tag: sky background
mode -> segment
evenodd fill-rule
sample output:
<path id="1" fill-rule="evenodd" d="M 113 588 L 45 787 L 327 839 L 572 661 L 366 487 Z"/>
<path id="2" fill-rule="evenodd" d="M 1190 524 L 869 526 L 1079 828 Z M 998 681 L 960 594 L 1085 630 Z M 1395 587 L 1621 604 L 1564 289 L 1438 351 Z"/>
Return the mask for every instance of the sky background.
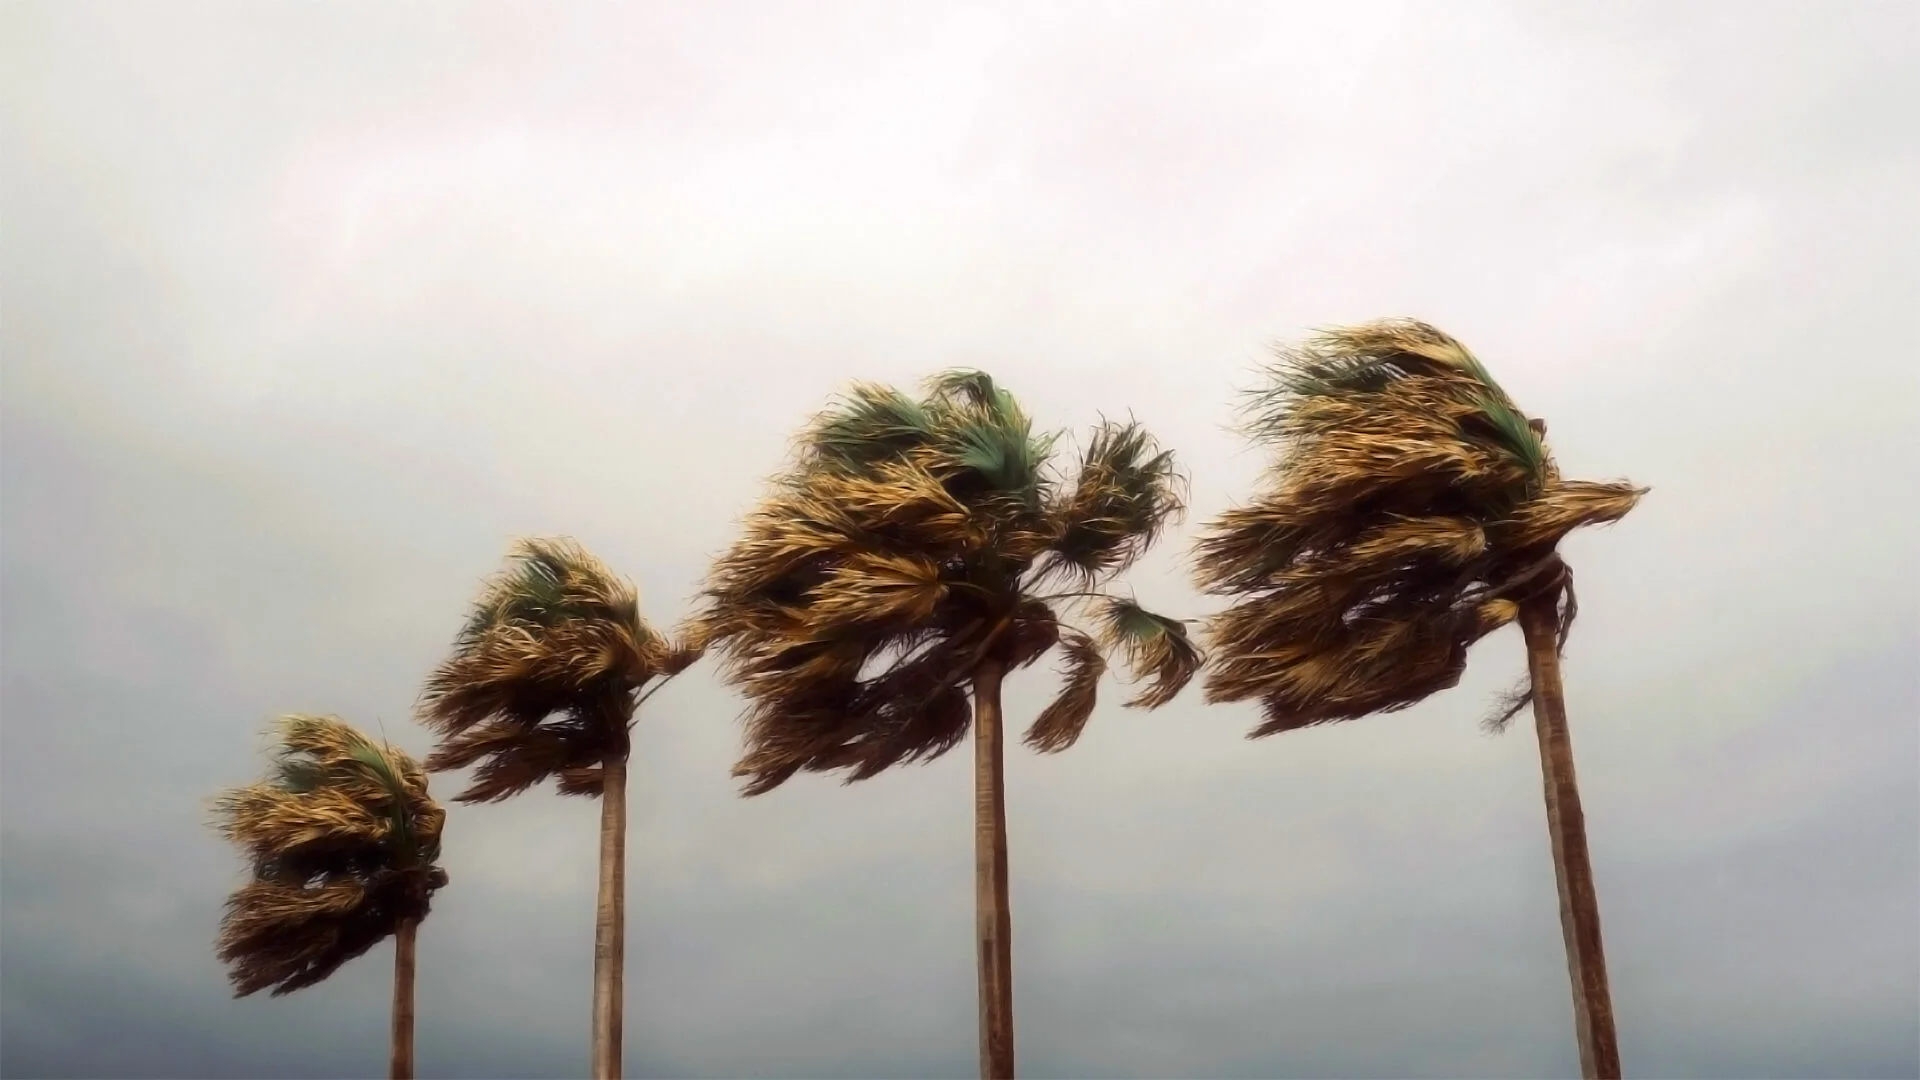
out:
<path id="1" fill-rule="evenodd" d="M 204 827 L 210 795 L 258 775 L 263 726 L 280 711 L 334 712 L 422 753 L 413 696 L 515 534 L 574 534 L 635 581 L 654 620 L 673 623 L 805 419 L 851 378 L 908 383 L 954 364 L 989 368 L 1050 428 L 1133 411 L 1192 474 L 1192 514 L 1132 579 L 1145 602 L 1196 618 L 1218 607 L 1184 584 L 1191 529 L 1250 492 L 1265 458 L 1232 431 L 1233 403 L 1273 343 L 1322 325 L 1412 314 L 1462 337 L 1550 430 L 1566 474 L 1653 487 L 1627 521 L 1568 541 L 1584 604 L 1565 670 L 1626 1072 L 1637 1077 L 1913 1077 L 1920 1074 L 1920 546 L 1913 325 L 1920 223 L 1920 9 L 1911 3 L 1003 3 L 397 4 L 9 3 L 0 9 L 0 439 L 0 1007 L 0 1070 L 10 1077 L 358 1077 L 384 1073 L 389 948 L 290 999 L 233 1001 L 208 944 L 241 865 Z M 1476 721 L 1523 667 L 1517 631 L 1482 642 L 1462 686 L 1403 713 L 1251 743 L 1252 707 L 1122 709 L 1113 683 L 1084 740 L 1066 755 L 1009 759 L 1019 1056 L 1028 1077 L 1541 1077 L 1576 1073 L 1569 995 L 1531 725 L 1491 738 Z M 704 664 L 649 701 L 638 730 L 631 799 L 626 1060 L 632 1077 L 964 1077 L 976 1068 L 968 753 L 850 787 L 810 775 L 755 801 L 736 797 L 739 703 Z M 587 1065 L 596 806 L 538 791 L 507 805 L 451 810 L 445 889 L 420 940 L 418 1061 L 423 1077 L 577 1076 Z M 1046 663 L 1010 683 L 1011 715 L 1031 716 L 1054 687 Z"/>

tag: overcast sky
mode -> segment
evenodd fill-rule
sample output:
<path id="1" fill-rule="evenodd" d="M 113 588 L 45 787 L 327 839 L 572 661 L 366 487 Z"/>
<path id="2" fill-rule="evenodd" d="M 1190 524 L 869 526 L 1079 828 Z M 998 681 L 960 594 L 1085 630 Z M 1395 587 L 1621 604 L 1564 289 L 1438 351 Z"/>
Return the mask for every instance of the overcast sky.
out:
<path id="1" fill-rule="evenodd" d="M 514 535 L 572 533 L 637 582 L 653 619 L 674 622 L 805 418 L 853 377 L 908 383 L 953 364 L 987 367 L 1052 428 L 1132 411 L 1184 459 L 1194 513 L 1134 577 L 1141 598 L 1183 616 L 1215 609 L 1183 583 L 1190 529 L 1249 492 L 1264 459 L 1231 431 L 1233 401 L 1272 342 L 1327 324 L 1413 314 L 1461 336 L 1550 431 L 1566 474 L 1652 485 L 1625 523 L 1570 540 L 1584 607 L 1565 668 L 1625 1067 L 1633 1077 L 1913 1077 L 1920 1074 L 1920 583 L 1915 350 L 1920 12 L 1912 3 L 1015 3 L 383 4 L 329 3 L 8 3 L 0 12 L 4 121 L 0 789 L 0 1035 L 6 1076 L 358 1077 L 385 1069 L 389 949 L 290 999 L 233 1001 L 208 945 L 241 865 L 204 827 L 207 797 L 259 773 L 262 726 L 280 711 L 334 712 L 423 753 L 410 704 Z M 1251 743 L 1252 707 L 1120 709 L 1118 685 L 1070 754 L 1009 762 L 1019 1060 L 1029 1077 L 1542 1077 L 1576 1072 L 1571 1010 L 1531 725 L 1489 738 L 1475 724 L 1523 660 L 1516 631 L 1483 642 L 1461 687 L 1403 713 Z M 808 776 L 755 801 L 735 797 L 738 701 L 704 664 L 651 700 L 639 724 L 631 798 L 627 1059 L 633 1077 L 963 1077 L 976 1068 L 968 753 L 849 788 Z M 567 1077 L 587 1068 L 596 807 L 543 792 L 450 815 L 446 889 L 420 939 L 419 1060 L 423 1077 Z M 1011 683 L 1009 710 L 1029 717 L 1054 687 L 1044 663 Z"/>

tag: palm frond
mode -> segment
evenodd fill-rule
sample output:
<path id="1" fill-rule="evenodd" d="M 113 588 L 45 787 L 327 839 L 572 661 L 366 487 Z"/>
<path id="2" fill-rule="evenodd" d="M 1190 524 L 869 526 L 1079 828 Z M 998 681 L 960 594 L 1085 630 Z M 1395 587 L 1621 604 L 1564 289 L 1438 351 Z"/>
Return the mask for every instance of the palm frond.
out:
<path id="1" fill-rule="evenodd" d="M 1061 625 L 1049 604 L 1045 600 L 1029 597 L 1022 600 L 1016 609 L 1010 626 L 1005 636 L 1004 657 L 1008 670 L 1014 670 L 1031 665 L 1063 639 L 1071 631 Z"/>
<path id="2" fill-rule="evenodd" d="M 1036 509 L 1050 493 L 1044 466 L 1058 436 L 1034 433 L 1032 422 L 1013 396 L 983 372 L 962 370 L 943 373 L 930 381 L 928 408 L 945 435 L 928 461 L 933 471 L 960 491 L 1007 498 L 1024 507 Z M 981 487 L 964 482 L 967 475 L 980 479 Z"/>
<path id="3" fill-rule="evenodd" d="M 941 565 L 923 558 L 868 551 L 848 558 L 829 569 L 820 583 L 813 588 L 808 614 L 810 624 L 821 637 L 841 636 L 850 627 L 869 625 L 908 627 L 923 624 L 932 618 L 947 595 L 948 585 L 942 580 Z"/>
<path id="4" fill-rule="evenodd" d="M 1517 551 L 1552 548 L 1575 528 L 1616 523 L 1634 508 L 1649 489 L 1621 482 L 1598 482 L 1563 480 L 1554 483 L 1537 497 L 1523 504 L 1509 517 L 1491 526 L 1494 537 L 1504 547 Z"/>
<path id="5" fill-rule="evenodd" d="M 1098 683 L 1108 666 L 1098 642 L 1078 631 L 1066 630 L 1062 632 L 1064 659 L 1062 670 L 1063 682 L 1061 692 L 1043 711 L 1025 735 L 1026 745 L 1041 753 L 1056 753 L 1072 746 L 1082 733 L 1096 705 Z"/>
<path id="6" fill-rule="evenodd" d="M 709 644 L 711 635 L 710 628 L 697 617 L 691 617 L 683 623 L 665 651 L 660 667 L 660 675 L 670 678 L 680 674 L 703 657 Z"/>
<path id="7" fill-rule="evenodd" d="M 1179 516 L 1185 505 L 1171 451 L 1161 451 L 1140 425 L 1109 423 L 1099 425 L 1082 455 L 1074 485 L 1053 509 L 1061 528 L 1040 574 L 1065 570 L 1086 586 L 1127 567 L 1157 540 L 1164 526 Z"/>
<path id="8" fill-rule="evenodd" d="M 533 788 L 550 777 L 599 765 L 605 758 L 605 740 L 594 721 L 571 717 L 530 727 L 496 721 L 446 737 L 426 762 L 433 771 L 450 771 L 477 765 L 468 787 L 454 798 L 457 803 L 470 804 L 500 802 Z M 598 795 L 598 788 L 590 792 L 567 791 L 563 793 Z"/>
<path id="9" fill-rule="evenodd" d="M 930 402 L 944 410 L 950 410 L 956 407 L 969 407 L 989 411 L 1005 409 L 1018 414 L 1018 409 L 1007 392 L 1000 388 L 989 374 L 976 369 L 961 369 L 955 368 L 936 374 L 927 381 Z"/>
<path id="10" fill-rule="evenodd" d="M 1314 399 L 1355 399 L 1386 393 L 1396 381 L 1422 377 L 1458 386 L 1461 398 L 1475 406 L 1486 436 L 1518 460 L 1531 476 L 1543 472 L 1546 454 L 1541 439 L 1480 361 L 1458 341 L 1427 324 L 1413 320 L 1397 319 L 1322 331 L 1299 348 L 1282 350 L 1277 364 L 1269 369 L 1272 380 L 1267 388 L 1254 392 L 1250 406 L 1255 415 L 1254 431 L 1266 435 L 1285 435 L 1296 429 L 1293 414 L 1302 402 Z"/>
<path id="11" fill-rule="evenodd" d="M 1152 680 L 1142 692 L 1125 704 L 1129 707 L 1155 708 L 1172 701 L 1204 664 L 1204 654 L 1190 641 L 1184 622 L 1151 612 L 1131 600 L 1109 598 L 1102 601 L 1098 610 L 1101 640 L 1109 647 L 1121 650 L 1136 680 Z"/>
<path id="12" fill-rule="evenodd" d="M 802 451 L 810 468 L 858 474 L 875 465 L 894 461 L 903 455 L 922 448 L 937 438 L 934 421 L 922 404 L 892 388 L 866 383 L 856 383 L 842 402 L 818 416 L 802 440 Z"/>

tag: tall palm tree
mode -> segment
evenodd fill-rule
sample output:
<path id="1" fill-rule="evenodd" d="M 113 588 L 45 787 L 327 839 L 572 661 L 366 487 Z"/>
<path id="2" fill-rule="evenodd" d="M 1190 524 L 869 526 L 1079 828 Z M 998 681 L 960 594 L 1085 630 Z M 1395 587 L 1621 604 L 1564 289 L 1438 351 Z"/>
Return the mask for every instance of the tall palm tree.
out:
<path id="1" fill-rule="evenodd" d="M 618 1078 L 622 1068 L 626 782 L 631 729 L 640 700 L 699 657 L 697 642 L 671 642 L 642 619 L 635 589 L 576 543 L 565 538 L 516 542 L 507 569 L 488 581 L 447 658 L 428 679 L 420 704 L 420 720 L 442 738 L 426 765 L 432 771 L 452 770 L 478 764 L 470 787 L 455 797 L 462 803 L 500 802 L 553 778 L 561 794 L 601 798 L 591 1062 L 595 1080 Z"/>
<path id="2" fill-rule="evenodd" d="M 1224 513 L 1197 545 L 1201 588 L 1235 601 L 1208 628 L 1213 657 L 1205 694 L 1210 703 L 1259 699 L 1265 716 L 1252 738 L 1404 708 L 1458 682 L 1472 642 L 1517 619 L 1527 640 L 1530 679 L 1490 722 L 1498 729 L 1531 700 L 1538 729 L 1548 820 L 1569 961 L 1583 1076 L 1619 1077 L 1619 1062 L 1593 882 L 1567 727 L 1558 660 L 1575 613 L 1571 572 L 1555 549 L 1574 527 L 1617 521 L 1634 507 L 1645 488 L 1562 479 L 1544 443 L 1545 423 L 1525 418 L 1466 347 L 1429 325 L 1405 319 L 1323 332 L 1300 348 L 1283 350 L 1270 384 L 1252 399 L 1253 435 L 1279 448 L 1266 489 L 1252 504 Z"/>
<path id="3" fill-rule="evenodd" d="M 391 1077 L 413 1076 L 415 939 L 419 923 L 428 914 L 432 893 L 447 883 L 447 874 L 437 864 L 445 813 L 428 795 L 426 776 L 418 764 L 401 750 L 373 742 L 338 718 L 294 714 L 281 719 L 271 772 L 263 782 L 225 792 L 215 803 L 217 827 L 252 863 L 251 879 L 229 897 L 215 950 L 240 998 L 268 988 L 275 998 L 318 983 L 389 936 L 396 941 L 392 1018 Z"/>
<path id="4" fill-rule="evenodd" d="M 734 770 L 749 796 L 767 792 L 800 771 L 845 771 L 848 782 L 872 777 L 898 762 L 933 760 L 974 731 L 977 908 L 982 1076 L 1014 1076 L 1001 693 L 1002 677 L 1061 645 L 1065 688 L 1025 734 L 1028 745 L 1044 753 L 1064 750 L 1078 738 L 1092 711 L 1107 652 L 1117 648 L 1148 687 L 1128 704 L 1152 709 L 1175 696 L 1202 663 L 1182 624 L 1099 589 L 1138 558 L 1183 506 L 1172 461 L 1137 424 L 1102 423 L 1093 433 L 1072 476 L 1057 476 L 1050 465 L 1054 437 L 1037 435 L 1013 397 L 981 372 L 952 372 L 934 379 L 919 400 L 884 386 L 860 384 L 806 428 L 795 460 L 714 568 L 703 620 L 713 643 L 726 649 L 728 678 L 750 699 L 745 754 Z M 1061 615 L 1069 606 L 1086 616 L 1092 632 L 1069 626 Z"/>

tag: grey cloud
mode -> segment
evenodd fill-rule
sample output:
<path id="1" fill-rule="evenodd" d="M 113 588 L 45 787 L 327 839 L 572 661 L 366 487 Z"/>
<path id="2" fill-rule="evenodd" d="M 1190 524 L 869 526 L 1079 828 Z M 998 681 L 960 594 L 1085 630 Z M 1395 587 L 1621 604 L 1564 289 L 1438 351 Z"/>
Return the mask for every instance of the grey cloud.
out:
<path id="1" fill-rule="evenodd" d="M 1226 429 L 1266 342 L 1323 322 L 1418 313 L 1468 339 L 1551 432 L 1569 473 L 1632 476 L 1655 492 L 1624 524 L 1570 541 L 1584 602 L 1567 669 L 1627 1067 L 1634 1075 L 1896 1077 L 1920 1072 L 1920 762 L 1913 374 L 1895 319 L 1916 293 L 1911 4 L 1503 5 L 982 5 L 913 15 L 897 4 L 713 4 L 680 10 L 338 3 L 319 6 L 7 6 L 0 288 L 0 1072 L 8 1076 L 348 1076 L 383 1068 L 387 971 L 380 951 L 292 1000 L 231 1002 L 207 944 L 239 867 L 204 829 L 204 798 L 255 773 L 260 726 L 279 710 L 334 711 L 424 751 L 409 705 L 475 586 L 515 533 L 573 532 L 637 580 L 652 617 L 672 622 L 802 420 L 849 377 L 909 381 L 948 363 L 990 366 L 1050 425 L 1132 411 L 1185 458 L 1200 522 L 1249 490 L 1262 460 Z M 1107 704 L 1071 754 L 1010 762 L 1020 1046 L 1030 1076 L 1531 1076 L 1572 1074 L 1568 1005 L 1531 733 L 1479 734 L 1484 704 L 1521 670 L 1517 640 L 1484 643 L 1464 686 L 1408 712 L 1250 745 L 1248 711 L 1183 701 L 1145 716 Z M 628 1065 L 633 1076 L 967 1076 L 974 1070 L 967 771 L 959 756 L 847 789 L 814 777 L 752 802 L 733 794 L 736 701 L 703 666 L 648 703 L 633 780 Z M 585 1067 L 593 808 L 543 795 L 452 815 L 448 888 L 422 938 L 420 1060 L 424 1076 L 558 1076 Z M 1184 583 L 1185 530 L 1135 575 L 1142 599 L 1188 615 L 1210 610 Z M 1032 715 L 1052 685 L 1042 669 L 1011 684 L 1012 715 Z"/>

